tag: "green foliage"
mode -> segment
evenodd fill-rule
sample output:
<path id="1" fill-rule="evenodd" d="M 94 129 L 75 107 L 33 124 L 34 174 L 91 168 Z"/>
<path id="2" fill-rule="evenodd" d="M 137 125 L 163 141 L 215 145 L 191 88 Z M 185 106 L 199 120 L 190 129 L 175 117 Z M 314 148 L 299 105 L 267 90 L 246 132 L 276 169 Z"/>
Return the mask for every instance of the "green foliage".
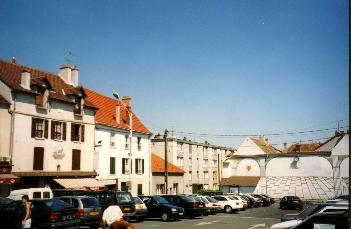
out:
<path id="1" fill-rule="evenodd" d="M 195 194 L 205 195 L 206 193 L 217 192 L 220 190 L 206 189 L 201 189 L 197 190 L 197 193 Z"/>

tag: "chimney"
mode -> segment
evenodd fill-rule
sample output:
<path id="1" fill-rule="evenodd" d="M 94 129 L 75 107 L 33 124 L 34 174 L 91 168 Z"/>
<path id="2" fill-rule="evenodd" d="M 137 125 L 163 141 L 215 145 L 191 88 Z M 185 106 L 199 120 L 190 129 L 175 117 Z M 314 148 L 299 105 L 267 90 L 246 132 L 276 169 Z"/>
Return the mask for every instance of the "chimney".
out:
<path id="1" fill-rule="evenodd" d="M 122 99 L 122 103 L 126 106 L 129 111 L 131 111 L 132 105 L 131 99 L 132 101 L 131 97 L 127 96 L 124 96 Z"/>
<path id="2" fill-rule="evenodd" d="M 284 142 L 283 145 L 283 153 L 287 153 L 287 142 Z"/>
<path id="3" fill-rule="evenodd" d="M 68 84 L 72 85 L 71 78 L 71 71 L 72 71 L 70 66 L 67 64 L 63 64 L 60 69 L 60 71 L 58 75 Z"/>
<path id="4" fill-rule="evenodd" d="M 120 124 L 120 107 L 118 103 L 116 106 L 116 120 L 117 124 Z"/>
<path id="5" fill-rule="evenodd" d="M 31 73 L 25 70 L 23 72 L 22 70 L 21 77 L 21 87 L 22 87 L 28 90 L 32 90 L 30 88 L 30 79 Z"/>
<path id="6" fill-rule="evenodd" d="M 78 73 L 79 69 L 75 66 L 71 69 L 71 84 L 76 87 L 78 86 L 79 79 L 78 77 Z"/>
<path id="7" fill-rule="evenodd" d="M 12 59 L 11 63 L 16 64 L 16 58 L 14 57 L 12 57 Z"/>

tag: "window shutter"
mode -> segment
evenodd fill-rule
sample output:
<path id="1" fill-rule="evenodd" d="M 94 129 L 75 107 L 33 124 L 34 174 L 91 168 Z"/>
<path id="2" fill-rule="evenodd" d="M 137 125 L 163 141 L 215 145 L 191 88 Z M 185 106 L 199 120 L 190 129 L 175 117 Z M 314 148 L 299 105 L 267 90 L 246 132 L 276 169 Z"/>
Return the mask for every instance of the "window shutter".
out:
<path id="1" fill-rule="evenodd" d="M 81 125 L 81 142 L 84 142 L 84 138 L 85 126 L 83 125 Z"/>
<path id="2" fill-rule="evenodd" d="M 33 170 L 43 170 L 43 166 L 44 152 L 44 148 L 42 147 L 34 147 L 34 151 L 33 164 Z"/>
<path id="3" fill-rule="evenodd" d="M 55 121 L 51 121 L 51 139 L 54 139 L 55 125 L 56 122 Z"/>
<path id="4" fill-rule="evenodd" d="M 43 107 L 44 97 L 41 93 L 40 95 L 37 95 L 36 98 L 36 105 L 39 107 Z"/>
<path id="5" fill-rule="evenodd" d="M 125 174 L 125 160 L 126 159 L 122 158 L 122 174 Z"/>
<path id="6" fill-rule="evenodd" d="M 72 170 L 80 170 L 80 166 L 81 152 L 80 150 L 73 149 L 72 152 Z"/>
<path id="7" fill-rule="evenodd" d="M 144 175 L 144 159 L 142 159 L 142 172 Z"/>
<path id="8" fill-rule="evenodd" d="M 74 132 L 75 126 L 72 122 L 71 124 L 71 141 L 72 141 L 76 140 L 74 138 Z"/>
<path id="9" fill-rule="evenodd" d="M 45 124 L 43 125 L 45 125 L 45 129 L 44 136 L 47 140 L 48 138 L 48 122 L 49 124 L 48 120 L 45 120 Z"/>
<path id="10" fill-rule="evenodd" d="M 32 124 L 31 133 L 31 137 L 34 138 L 35 137 L 36 127 L 36 119 L 34 118 L 32 118 Z"/>
<path id="11" fill-rule="evenodd" d="M 110 174 L 115 174 L 115 157 L 110 157 Z"/>
<path id="12" fill-rule="evenodd" d="M 135 172 L 137 175 L 138 171 L 138 159 L 135 159 Z"/>
<path id="13" fill-rule="evenodd" d="M 63 122 L 63 127 L 62 134 L 62 138 L 65 142 L 66 138 L 66 122 Z"/>

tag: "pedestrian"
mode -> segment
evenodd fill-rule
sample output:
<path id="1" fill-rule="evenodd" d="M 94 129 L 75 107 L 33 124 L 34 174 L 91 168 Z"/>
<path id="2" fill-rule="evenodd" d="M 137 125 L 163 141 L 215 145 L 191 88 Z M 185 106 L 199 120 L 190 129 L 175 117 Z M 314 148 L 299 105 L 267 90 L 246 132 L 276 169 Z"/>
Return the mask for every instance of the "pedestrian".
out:
<path id="1" fill-rule="evenodd" d="M 129 223 L 123 219 L 123 213 L 118 205 L 112 205 L 105 209 L 104 213 L 103 211 L 102 222 L 102 227 L 105 229 L 106 227 L 112 229 L 135 229 L 134 225 L 133 225 Z"/>
<path id="2" fill-rule="evenodd" d="M 24 206 L 24 213 L 25 211 L 24 217 L 22 221 L 22 228 L 30 228 L 31 226 L 31 204 L 30 204 L 28 195 L 23 195 L 22 198 L 22 202 Z"/>

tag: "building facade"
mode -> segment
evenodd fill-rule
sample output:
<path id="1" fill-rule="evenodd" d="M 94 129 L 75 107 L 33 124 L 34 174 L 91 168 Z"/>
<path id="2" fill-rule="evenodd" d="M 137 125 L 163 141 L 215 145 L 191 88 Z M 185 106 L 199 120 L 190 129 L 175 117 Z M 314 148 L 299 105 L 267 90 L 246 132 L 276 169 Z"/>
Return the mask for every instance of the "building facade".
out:
<path id="1" fill-rule="evenodd" d="M 190 194 L 195 193 L 200 189 L 207 189 L 218 190 L 220 181 L 222 176 L 223 162 L 228 154 L 234 152 L 234 149 L 212 145 L 207 143 L 194 142 L 186 139 L 168 138 L 167 143 L 167 158 L 169 162 L 185 171 L 183 184 L 184 184 L 183 194 Z M 161 138 L 155 138 L 151 140 L 152 146 L 152 152 L 163 159 L 165 159 L 165 139 Z"/>
<path id="2" fill-rule="evenodd" d="M 95 106 L 99 108 L 96 114 L 95 143 L 95 152 L 94 157 L 95 169 L 98 174 L 97 179 L 111 189 L 118 190 L 130 191 L 133 196 L 142 195 L 149 195 L 151 182 L 151 170 L 150 163 L 151 159 L 150 146 L 150 139 L 151 133 L 142 123 L 132 111 L 131 101 L 131 97 L 125 97 L 121 100 L 108 97 L 94 91 L 87 89 L 87 98 Z"/>
<path id="3" fill-rule="evenodd" d="M 86 100 L 85 89 L 78 85 L 78 68 L 64 64 L 57 75 L 17 64 L 14 60 L 10 62 L 0 60 L 0 94 L 8 103 L 7 107 L 1 105 L 1 153 L 2 159 L 10 161 L 13 174 L 21 178 L 20 182 L 12 185 L 12 188 L 41 187 L 54 185 L 53 178 L 62 177 L 72 178 L 77 177 L 91 177 L 96 175 L 93 168 L 94 150 L 94 136 L 96 107 Z"/>

